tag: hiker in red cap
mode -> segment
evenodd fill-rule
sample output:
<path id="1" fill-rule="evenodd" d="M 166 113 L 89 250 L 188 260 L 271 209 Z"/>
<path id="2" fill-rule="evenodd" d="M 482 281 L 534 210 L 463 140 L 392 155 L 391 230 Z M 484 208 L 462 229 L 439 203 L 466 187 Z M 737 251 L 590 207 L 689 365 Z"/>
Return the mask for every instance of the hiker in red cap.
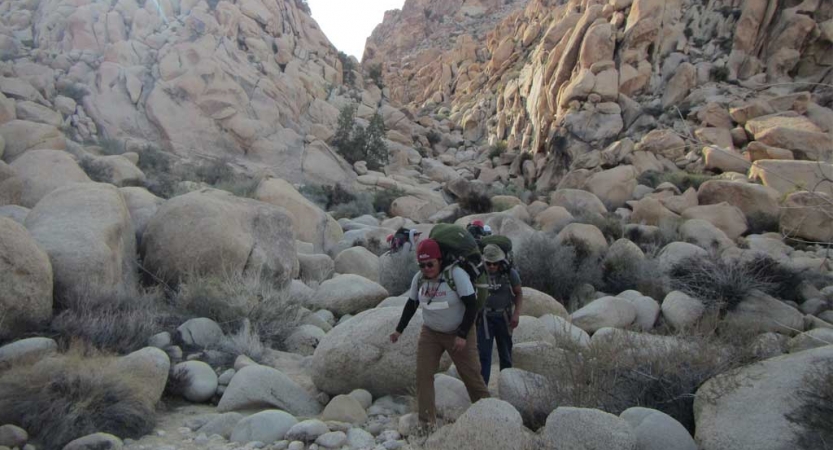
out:
<path id="1" fill-rule="evenodd" d="M 408 300 L 403 310 L 401 318 L 395 332 L 390 335 L 391 342 L 396 343 L 420 305 L 423 309 L 423 326 L 419 335 L 417 353 L 417 389 L 418 415 L 421 423 L 432 425 L 436 423 L 434 376 L 438 368 L 443 353 L 448 352 L 467 390 L 472 403 L 490 396 L 480 372 L 480 365 L 474 321 L 476 317 L 476 297 L 474 288 L 468 274 L 457 265 L 447 271 L 441 266 L 443 258 L 439 244 L 433 238 L 418 242 L 416 255 L 420 270 L 413 279 Z M 445 277 L 454 277 L 450 284 Z"/>

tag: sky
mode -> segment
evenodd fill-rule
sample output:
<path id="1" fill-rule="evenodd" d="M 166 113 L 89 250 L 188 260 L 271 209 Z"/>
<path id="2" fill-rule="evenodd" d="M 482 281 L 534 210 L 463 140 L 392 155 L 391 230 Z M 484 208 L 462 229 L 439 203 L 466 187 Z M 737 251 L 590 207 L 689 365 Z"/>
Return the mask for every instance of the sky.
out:
<path id="1" fill-rule="evenodd" d="M 401 9 L 406 0 L 308 0 L 312 15 L 325 34 L 336 48 L 361 60 L 366 40 L 378 24 L 382 22 L 385 11 L 393 9 Z"/>

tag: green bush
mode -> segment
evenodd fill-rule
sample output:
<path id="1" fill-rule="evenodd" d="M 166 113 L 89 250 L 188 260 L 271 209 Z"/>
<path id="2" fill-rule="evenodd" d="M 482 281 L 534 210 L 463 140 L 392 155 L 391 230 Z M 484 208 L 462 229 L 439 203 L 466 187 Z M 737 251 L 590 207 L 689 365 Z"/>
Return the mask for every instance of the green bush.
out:
<path id="1" fill-rule="evenodd" d="M 574 221 L 576 223 L 588 224 L 597 227 L 602 233 L 610 244 L 624 236 L 624 228 L 625 224 L 623 219 L 614 213 L 609 213 L 609 212 L 602 215 L 592 213 L 579 215 Z"/>
<path id="2" fill-rule="evenodd" d="M 442 135 L 438 132 L 434 130 L 430 130 L 426 136 L 427 139 L 430 145 L 435 145 L 441 142 L 442 140 Z"/>
<path id="3" fill-rule="evenodd" d="M 369 125 L 365 128 L 355 122 L 356 107 L 350 104 L 341 109 L 338 121 L 338 126 L 332 142 L 344 159 L 351 164 L 361 161 L 366 161 L 369 170 L 380 170 L 388 163 L 389 157 L 387 145 L 384 141 L 387 132 L 384 121 L 380 115 L 376 114 L 371 118 Z"/>
<path id="4" fill-rule="evenodd" d="M 497 157 L 504 153 L 507 149 L 507 142 L 502 140 L 491 146 L 488 157 L 489 155 L 489 159 Z"/>
<path id="5" fill-rule="evenodd" d="M 373 197 L 365 193 L 357 194 L 354 199 L 348 202 L 336 204 L 332 211 L 332 216 L 336 219 L 346 218 L 351 219 L 368 214 L 372 214 L 376 211 L 373 202 Z"/>
<path id="6" fill-rule="evenodd" d="M 384 89 L 384 84 L 381 64 L 376 64 L 369 67 L 368 78 L 376 84 L 380 89 Z"/>
<path id="7" fill-rule="evenodd" d="M 231 161 L 227 158 L 222 158 L 203 162 L 196 167 L 196 171 L 197 181 L 212 185 L 233 180 L 235 176 L 235 174 L 230 164 Z"/>
<path id="8" fill-rule="evenodd" d="M 396 188 L 379 190 L 374 193 L 373 202 L 373 206 L 376 212 L 390 214 L 390 208 L 393 202 L 398 198 L 405 196 L 406 194 L 403 190 Z"/>
<path id="9" fill-rule="evenodd" d="M 719 66 L 715 65 L 709 70 L 709 74 L 711 79 L 717 82 L 724 82 L 728 81 L 729 75 L 729 69 L 724 66 Z"/>
<path id="10" fill-rule="evenodd" d="M 353 62 L 347 54 L 339 50 L 338 57 L 342 64 L 342 72 L 343 76 L 344 84 L 350 86 L 355 86 L 355 82 L 356 80 L 354 71 L 355 69 Z"/>
<path id="11" fill-rule="evenodd" d="M 459 205 L 466 215 L 473 214 L 480 214 L 492 212 L 493 207 L 491 199 L 488 194 L 486 194 L 470 191 L 468 194 L 458 199 Z"/>

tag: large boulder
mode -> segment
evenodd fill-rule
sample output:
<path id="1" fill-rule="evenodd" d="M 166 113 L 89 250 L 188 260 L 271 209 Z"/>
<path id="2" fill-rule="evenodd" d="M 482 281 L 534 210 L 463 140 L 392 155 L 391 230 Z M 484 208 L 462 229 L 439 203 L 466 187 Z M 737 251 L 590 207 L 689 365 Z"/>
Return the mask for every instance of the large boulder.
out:
<path id="1" fill-rule="evenodd" d="M 141 400 L 148 406 L 152 408 L 160 401 L 168 380 L 170 369 L 170 359 L 164 351 L 151 347 L 146 347 L 115 360 L 110 368 L 104 368 L 117 373 L 130 374 L 144 381 L 141 385 L 133 386 Z"/>
<path id="2" fill-rule="evenodd" d="M 140 187 L 124 187 L 119 189 L 127 205 L 133 224 L 136 235 L 137 245 L 140 245 L 142 236 L 147 225 L 156 213 L 158 209 L 165 201 L 165 200 L 150 193 L 147 189 Z"/>
<path id="3" fill-rule="evenodd" d="M 726 233 L 727 237 L 733 241 L 745 233 L 749 228 L 746 217 L 742 211 L 737 207 L 733 206 L 726 202 L 709 205 L 702 205 L 690 208 L 683 212 L 682 218 L 686 220 L 691 219 L 701 219 L 709 222 Z"/>
<path id="4" fill-rule="evenodd" d="M 7 338 L 11 335 L 33 329 L 49 321 L 52 316 L 53 294 L 53 281 L 52 268 L 48 256 L 39 246 L 24 227 L 11 219 L 0 217 L 0 280 L 0 317 L 4 317 L 0 330 L 0 338 Z"/>
<path id="5" fill-rule="evenodd" d="M 299 269 L 299 275 L 300 279 L 309 281 L 322 282 L 332 277 L 335 270 L 334 260 L 325 254 L 304 254 L 298 253 Z"/>
<path id="6" fill-rule="evenodd" d="M 555 390 L 548 378 L 539 374 L 515 368 L 509 368 L 500 371 L 498 384 L 499 388 L 500 399 L 507 402 L 520 412 L 525 424 L 531 427 L 543 424 L 556 405 L 554 392 Z"/>
<path id="7" fill-rule="evenodd" d="M 416 353 L 418 336 L 423 323 L 421 311 L 417 312 L 396 344 L 390 342 L 389 336 L 397 326 L 401 313 L 401 308 L 377 308 L 360 313 L 334 328 L 321 341 L 315 351 L 312 361 L 312 380 L 319 389 L 331 394 L 346 394 L 357 388 L 365 389 L 375 397 L 395 393 L 404 393 L 414 385 L 414 375 L 416 371 Z M 448 364 L 442 364 L 439 370 L 447 370 Z"/>
<path id="8" fill-rule="evenodd" d="M 254 441 L 265 443 L 278 441 L 283 439 L 287 432 L 299 422 L 293 415 L 284 411 L 276 410 L 265 410 L 257 413 L 240 420 L 235 426 L 230 436 L 230 441 L 237 443 L 248 443 Z"/>
<path id="9" fill-rule="evenodd" d="M 569 223 L 573 220 L 573 215 L 565 208 L 561 206 L 550 206 L 534 216 L 534 224 L 543 231 L 550 231 L 556 228 Z"/>
<path id="10" fill-rule="evenodd" d="M 6 143 L 5 151 L 3 155 L 3 159 L 8 162 L 12 162 L 25 152 L 36 149 L 47 149 L 64 150 L 66 147 L 66 139 L 63 135 L 55 126 L 20 120 L 13 120 L 4 124 L 0 125 L 0 134 Z"/>
<path id="11" fill-rule="evenodd" d="M 282 409 L 296 416 L 315 416 L 321 412 L 321 406 L 316 399 L 281 371 L 273 368 L 254 364 L 244 367 L 235 373 L 224 393 L 217 407 L 219 412 L 225 412 L 267 407 L 273 407 Z"/>
<path id="12" fill-rule="evenodd" d="M 460 379 L 444 374 L 435 374 L 434 378 L 435 392 L 435 402 L 438 415 L 449 420 L 455 420 L 471 406 L 471 401 L 465 385 Z"/>
<path id="13" fill-rule="evenodd" d="M 279 284 L 289 281 L 297 269 L 297 258 L 291 219 L 283 208 L 253 200 L 239 198 L 227 192 L 213 189 L 203 189 L 171 199 L 162 205 L 146 227 L 140 250 L 146 269 L 170 283 L 176 283 L 185 276 L 193 272 L 206 275 L 245 274 L 260 275 Z"/>
<path id="14" fill-rule="evenodd" d="M 569 349 L 574 348 L 585 348 L 589 346 L 590 342 L 590 337 L 588 333 L 564 318 L 550 314 L 543 316 L 539 319 L 549 333 L 555 337 L 555 341 L 557 346 Z"/>
<path id="15" fill-rule="evenodd" d="M 596 173 L 589 178 L 585 185 L 585 189 L 597 196 L 607 208 L 612 210 L 623 206 L 625 202 L 632 199 L 634 191 L 637 185 L 637 172 L 633 166 L 624 165 L 611 169 Z"/>
<path id="16" fill-rule="evenodd" d="M 21 201 L 23 186 L 23 181 L 11 167 L 4 162 L 0 161 L 0 207 L 7 205 L 18 205 Z"/>
<path id="17" fill-rule="evenodd" d="M 833 148 L 833 137 L 824 132 L 809 119 L 794 112 L 772 114 L 752 119 L 745 123 L 745 129 L 753 136 L 755 140 L 770 146 L 791 150 L 809 160 L 814 161 L 824 161 L 828 159 Z"/>
<path id="18" fill-rule="evenodd" d="M 58 188 L 71 184 L 91 182 L 91 180 L 79 166 L 73 157 L 65 151 L 51 150 L 31 150 L 11 163 L 11 167 L 23 181 L 23 186 L 20 204 L 25 207 L 32 208 L 46 195 Z"/>
<path id="19" fill-rule="evenodd" d="M 773 358 L 716 376 L 702 385 L 695 394 L 694 409 L 696 429 L 695 437 L 702 450 L 776 450 L 795 448 L 796 439 L 805 431 L 805 424 L 791 421 L 787 417 L 804 404 L 800 392 L 807 389 L 806 376 L 813 371 L 833 362 L 833 346 L 828 346 Z M 748 405 L 757 405 L 753 409 Z"/>
<path id="20" fill-rule="evenodd" d="M 663 317 L 667 323 L 677 330 L 684 330 L 691 327 L 697 323 L 706 311 L 706 307 L 702 301 L 691 297 L 683 292 L 677 291 L 671 291 L 662 302 L 661 309 Z"/>
<path id="21" fill-rule="evenodd" d="M 564 366 L 569 363 L 568 358 L 573 354 L 548 342 L 540 341 L 534 341 L 532 342 L 525 342 L 513 345 L 512 351 L 513 367 L 522 370 L 541 375 L 548 376 L 552 374 L 554 369 Z M 564 341 L 555 341 L 562 345 Z"/>
<path id="22" fill-rule="evenodd" d="M 797 186 L 811 189 L 815 192 L 823 192 L 833 197 L 833 164 L 818 161 L 765 160 L 764 160 L 757 160 L 749 171 L 749 178 L 754 179 L 760 179 L 763 185 L 773 188 L 783 195 L 794 192 Z"/>
<path id="23" fill-rule="evenodd" d="M 539 448 L 536 437 L 524 427 L 522 417 L 512 405 L 504 401 L 496 399 L 484 399 L 477 402 L 453 423 L 442 428 L 429 437 L 424 446 L 426 450 L 458 450 L 464 448 L 476 448 L 482 450 L 504 450 L 510 448 L 518 450 L 530 450 Z"/>
<path id="24" fill-rule="evenodd" d="M 632 428 L 636 437 L 636 450 L 698 450 L 697 445 L 692 437 L 682 424 L 670 416 L 660 411 L 641 407 L 632 407 L 621 413 L 620 418 L 626 421 Z"/>
<path id="25" fill-rule="evenodd" d="M 660 252 L 658 258 L 659 267 L 665 271 L 670 271 L 676 265 L 688 258 L 700 258 L 709 256 L 707 251 L 693 244 L 685 242 L 672 242 L 664 247 Z"/>
<path id="26" fill-rule="evenodd" d="M 4 369 L 13 366 L 20 361 L 32 361 L 36 359 L 48 357 L 58 352 L 58 345 L 53 339 L 41 337 L 35 337 L 33 338 L 26 338 L 18 340 L 0 347 L 0 369 Z"/>
<path id="27" fill-rule="evenodd" d="M 745 329 L 756 330 L 760 332 L 775 332 L 783 334 L 792 335 L 803 331 L 804 325 L 803 314 L 797 309 L 758 290 L 753 290 L 731 311 L 727 314 L 725 320 L 732 325 Z"/>
<path id="28" fill-rule="evenodd" d="M 634 323 L 636 319 L 637 315 L 636 309 L 632 303 L 624 299 L 615 297 L 603 297 L 591 302 L 582 308 L 572 314 L 571 319 L 572 324 L 591 334 L 599 329 L 607 327 L 624 328 Z"/>
<path id="29" fill-rule="evenodd" d="M 261 182 L 255 194 L 256 199 L 285 208 L 292 218 L 292 226 L 298 239 L 313 244 L 316 252 L 328 252 L 343 236 L 342 228 L 332 217 L 302 195 L 289 183 L 281 179 L 269 178 Z"/>
<path id="30" fill-rule="evenodd" d="M 8 218 L 22 225 L 25 225 L 25 220 L 30 210 L 21 206 L 13 205 L 7 205 L 3 206 L 0 206 L 0 217 Z"/>
<path id="31" fill-rule="evenodd" d="M 560 189 L 550 194 L 550 206 L 561 206 L 574 216 L 579 216 L 591 214 L 597 214 L 602 215 L 606 213 L 607 209 L 602 201 L 593 193 L 581 190 L 571 189 Z"/>
<path id="32" fill-rule="evenodd" d="M 544 448 L 565 449 L 636 450 L 636 435 L 628 423 L 623 419 L 600 410 L 570 407 L 559 407 L 548 416 L 541 435 Z"/>
<path id="33" fill-rule="evenodd" d="M 721 252 L 726 249 L 736 247 L 736 244 L 721 230 L 708 221 L 697 219 L 692 219 L 684 222 L 679 229 L 680 234 L 684 241 L 696 245 L 704 250 Z"/>
<path id="34" fill-rule="evenodd" d="M 569 315 L 565 307 L 554 298 L 547 294 L 528 287 L 522 287 L 523 298 L 522 313 L 525 315 L 539 318 L 547 314 L 551 314 L 565 318 Z"/>
<path id="35" fill-rule="evenodd" d="M 346 274 L 324 281 L 310 300 L 311 305 L 317 309 L 326 309 L 339 316 L 358 313 L 375 307 L 383 300 L 389 296 L 387 290 L 380 285 L 368 279 L 358 275 Z"/>
<path id="36" fill-rule="evenodd" d="M 672 130 L 667 129 L 663 130 L 652 130 L 640 141 L 638 150 L 664 156 L 670 160 L 674 160 L 684 155 L 686 147 L 685 141 Z"/>
<path id="37" fill-rule="evenodd" d="M 334 261 L 334 269 L 337 273 L 358 275 L 377 283 L 379 282 L 380 266 L 380 260 L 378 256 L 362 246 L 355 246 L 342 251 L 337 255 Z"/>
<path id="38" fill-rule="evenodd" d="M 199 403 L 206 402 L 214 396 L 217 390 L 218 384 L 218 379 L 217 375 L 209 365 L 201 361 L 187 361 L 177 364 L 174 368 L 175 374 L 178 370 L 186 376 L 187 382 L 183 389 L 182 394 L 184 398 L 191 402 Z"/>
<path id="39" fill-rule="evenodd" d="M 789 236 L 816 242 L 828 242 L 833 241 L 833 229 L 830 225 L 831 217 L 833 217 L 833 196 L 818 192 L 814 193 L 803 191 L 790 194 L 784 203 L 784 209 L 780 217 L 779 225 L 782 233 Z"/>
<path id="40" fill-rule="evenodd" d="M 653 329 L 656 322 L 659 317 L 660 311 L 660 306 L 658 302 L 651 297 L 643 295 L 639 291 L 628 290 L 617 295 L 618 298 L 621 298 L 629 302 L 634 306 L 636 313 L 636 318 L 633 324 L 635 328 L 646 331 Z"/>
<path id="41" fill-rule="evenodd" d="M 725 202 L 740 209 L 750 221 L 754 219 L 776 222 L 780 214 L 779 199 L 779 191 L 757 184 L 736 182 L 725 180 L 709 180 L 701 185 L 698 191 L 698 200 L 700 205 L 710 205 Z"/>
<path id="42" fill-rule="evenodd" d="M 607 252 L 608 248 L 607 240 L 600 230 L 595 225 L 576 223 L 571 223 L 564 228 L 556 237 L 556 242 L 563 245 L 574 245 L 579 253 L 587 251 L 590 254 L 597 257 L 602 256 Z"/>
<path id="43" fill-rule="evenodd" d="M 358 424 L 363 423 L 368 417 L 364 407 L 358 400 L 349 395 L 342 394 L 335 397 L 328 403 L 321 414 L 322 420 Z"/>
<path id="44" fill-rule="evenodd" d="M 111 185 L 95 183 L 82 183 L 69 185 L 49 193 L 31 210 L 26 219 L 26 226 L 33 237 L 50 257 L 53 271 L 55 295 L 63 298 L 96 292 L 105 293 L 131 287 L 136 282 L 136 251 L 135 234 L 127 206 L 117 188 Z"/>

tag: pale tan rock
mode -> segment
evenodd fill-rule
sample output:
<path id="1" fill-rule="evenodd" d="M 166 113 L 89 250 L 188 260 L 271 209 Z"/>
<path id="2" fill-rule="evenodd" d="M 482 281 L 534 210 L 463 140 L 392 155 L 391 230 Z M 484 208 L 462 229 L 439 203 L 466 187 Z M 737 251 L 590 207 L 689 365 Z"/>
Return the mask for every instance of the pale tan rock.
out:
<path id="1" fill-rule="evenodd" d="M 209 189 L 202 189 L 171 199 L 162 205 L 146 227 L 140 250 L 146 269 L 159 275 L 169 283 L 176 283 L 189 273 L 225 275 L 264 275 L 277 284 L 289 281 L 298 270 L 295 242 L 291 218 L 285 209 L 267 203 L 236 197 L 224 191 Z"/>
<path id="2" fill-rule="evenodd" d="M 664 91 L 662 98 L 662 102 L 663 108 L 667 108 L 672 105 L 679 104 L 697 84 L 696 67 L 689 63 L 682 63 L 678 68 L 674 75 L 669 81 Z"/>
<path id="3" fill-rule="evenodd" d="M 750 161 L 753 162 L 766 159 L 787 160 L 795 160 L 794 155 L 792 151 L 785 149 L 769 146 L 760 142 L 755 141 L 748 144 L 746 151 Z"/>
<path id="4" fill-rule="evenodd" d="M 573 215 L 565 208 L 561 206 L 552 206 L 547 208 L 543 211 L 536 215 L 534 219 L 535 225 L 539 227 L 543 231 L 550 231 L 554 229 L 572 221 Z"/>
<path id="5" fill-rule="evenodd" d="M 301 195 L 292 185 L 282 179 L 274 178 L 267 178 L 260 183 L 254 197 L 261 201 L 285 208 L 290 214 L 292 218 L 292 226 L 297 238 L 303 241 L 312 243 L 316 252 L 328 252 L 344 235 L 342 228 L 331 216 L 322 210 L 316 205 Z"/>
<path id="6" fill-rule="evenodd" d="M 58 127 L 62 126 L 63 120 L 61 114 L 49 108 L 30 101 L 18 102 L 16 110 L 17 116 L 20 120 L 27 120 L 33 122 L 41 123 Z"/>
<path id="7" fill-rule="evenodd" d="M 342 274 L 352 274 L 361 276 L 377 283 L 379 282 L 380 261 L 378 256 L 361 246 L 357 246 L 342 251 L 337 255 L 334 261 L 335 265 L 334 268 L 335 272 Z"/>
<path id="8" fill-rule="evenodd" d="M 710 222 L 725 233 L 731 240 L 735 240 L 748 230 L 748 224 L 745 216 L 740 209 L 725 202 L 711 205 L 702 205 L 687 209 L 681 216 L 684 220 L 693 219 L 701 219 Z"/>
<path id="9" fill-rule="evenodd" d="M 701 185 L 697 194 L 699 203 L 703 205 L 716 204 L 725 202 L 738 208 L 744 213 L 749 220 L 758 219 L 765 219 L 771 221 L 776 221 L 781 213 L 781 209 L 779 205 L 779 193 L 773 189 L 761 185 L 720 180 L 709 180 Z"/>
<path id="10" fill-rule="evenodd" d="M 640 151 L 648 152 L 664 156 L 669 159 L 674 160 L 682 156 L 686 153 L 686 146 L 685 141 L 672 130 L 652 130 L 640 141 L 639 146 Z"/>
<path id="11" fill-rule="evenodd" d="M 18 333 L 36 329 L 50 320 L 52 316 L 53 290 L 52 267 L 48 256 L 24 227 L 11 219 L 0 217 L 0 251 L 4 256 L 0 261 L 0 314 L 5 320 L 0 335 L 8 339 Z"/>
<path id="12" fill-rule="evenodd" d="M 658 200 L 646 197 L 638 201 L 628 202 L 633 210 L 630 219 L 631 223 L 654 226 L 658 226 L 668 221 L 673 221 L 678 220 L 680 216 L 671 211 L 667 208 Z"/>
<path id="13" fill-rule="evenodd" d="M 19 120 L 13 120 L 0 126 L 0 134 L 6 142 L 6 148 L 3 157 L 7 162 L 11 162 L 28 150 L 37 149 L 47 149 L 62 150 L 66 148 L 65 136 L 54 126 L 27 121 Z"/>
<path id="14" fill-rule="evenodd" d="M 550 199 L 550 205 L 564 207 L 571 215 L 596 214 L 603 215 L 608 211 L 599 198 L 595 195 L 589 192 L 575 189 L 559 189 L 551 194 Z"/>
<path id="15" fill-rule="evenodd" d="M 796 237 L 815 242 L 829 242 L 833 240 L 833 227 L 830 226 L 833 215 L 833 196 L 823 193 L 812 193 L 803 191 L 790 194 L 784 203 L 780 219 L 781 232 L 788 236 Z"/>
<path id="16" fill-rule="evenodd" d="M 729 129 L 709 127 L 710 128 L 702 128 L 695 130 L 695 135 L 704 145 L 714 145 L 723 149 L 733 149 L 733 138 Z"/>
<path id="17" fill-rule="evenodd" d="M 764 160 L 757 160 L 752 166 L 749 172 L 749 179 L 759 179 L 763 185 L 773 188 L 783 195 L 802 189 L 812 189 L 816 192 L 823 192 L 833 196 L 833 171 L 833 165 L 808 161 Z"/>
<path id="18" fill-rule="evenodd" d="M 726 129 L 733 129 L 733 121 L 727 109 L 720 105 L 712 102 L 706 105 L 697 112 L 697 117 L 704 126 Z"/>
<path id="19" fill-rule="evenodd" d="M 823 131 L 810 120 L 802 116 L 777 114 L 753 119 L 746 123 L 746 129 L 761 143 L 775 147 L 784 148 L 800 154 L 804 158 L 814 161 L 827 161 L 833 152 L 833 137 Z"/>
<path id="20" fill-rule="evenodd" d="M 76 183 L 90 183 L 90 179 L 79 166 L 75 160 L 66 152 L 57 150 L 30 150 L 12 162 L 10 166 L 17 174 L 23 183 L 20 205 L 31 209 L 45 196 L 56 189 Z"/>
<path id="21" fill-rule="evenodd" d="M 699 205 L 698 195 L 696 190 L 692 187 L 690 188 L 680 195 L 669 197 L 659 198 L 660 202 L 669 210 L 676 214 L 681 214 L 688 209 Z"/>
<path id="22" fill-rule="evenodd" d="M 16 205 L 20 204 L 23 190 L 23 181 L 11 167 L 0 160 L 0 206 L 11 205 Z"/>
<path id="23" fill-rule="evenodd" d="M 705 168 L 709 170 L 716 170 L 722 172 L 733 172 L 746 173 L 753 164 L 745 158 L 744 155 L 733 150 L 714 147 L 704 147 L 703 152 L 705 163 Z"/>
<path id="24" fill-rule="evenodd" d="M 56 297 L 72 301 L 74 297 L 100 293 L 105 294 L 131 289 L 136 281 L 136 247 L 135 234 L 127 206 L 119 192 L 114 186 L 100 183 L 74 183 L 54 190 L 41 199 L 26 217 L 26 226 L 32 236 L 49 256 L 54 274 L 54 288 Z"/>
<path id="25" fill-rule="evenodd" d="M 611 210 L 623 206 L 625 202 L 632 199 L 634 191 L 637 185 L 637 173 L 633 166 L 623 165 L 618 167 L 597 173 L 591 176 L 585 184 L 585 188 L 596 196 Z"/>

